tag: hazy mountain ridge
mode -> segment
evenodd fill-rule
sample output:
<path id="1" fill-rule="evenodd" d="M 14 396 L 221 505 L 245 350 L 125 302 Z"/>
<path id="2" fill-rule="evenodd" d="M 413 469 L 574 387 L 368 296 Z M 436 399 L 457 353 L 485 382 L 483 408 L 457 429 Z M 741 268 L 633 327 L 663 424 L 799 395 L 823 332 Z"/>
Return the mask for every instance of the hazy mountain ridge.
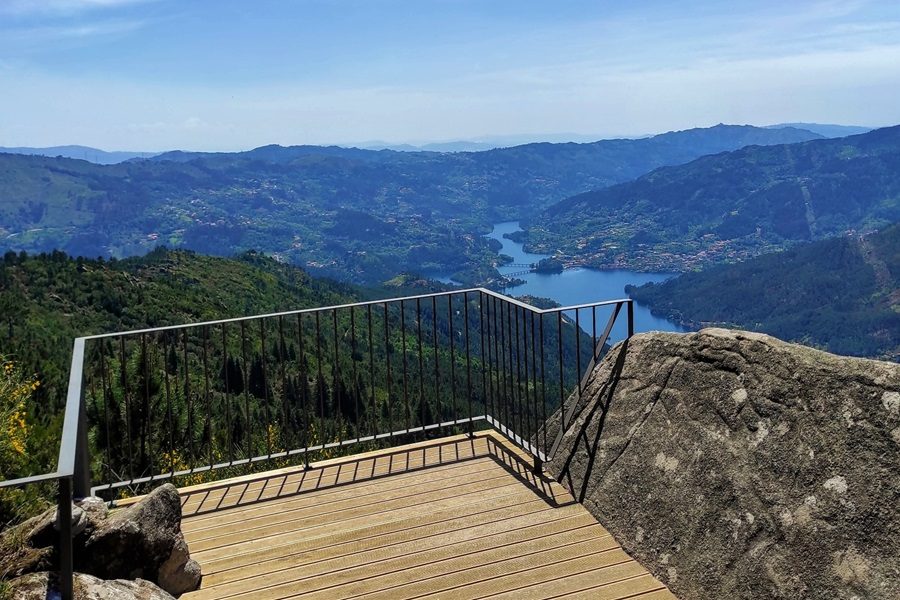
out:
<path id="1" fill-rule="evenodd" d="M 67 145 L 41 148 L 33 147 L 0 147 L 0 153 L 4 153 L 53 157 L 61 156 L 67 158 L 85 160 L 97 164 L 109 165 L 136 159 L 148 159 L 160 153 L 152 152 L 118 151 L 106 151 L 91 147 L 76 145 Z"/>
<path id="2" fill-rule="evenodd" d="M 550 208 L 528 223 L 526 239 L 532 249 L 549 254 L 557 250 L 590 266 L 635 268 L 647 270 L 691 270 L 712 263 L 742 260 L 769 251 L 780 250 L 796 242 L 820 239 L 853 230 L 870 231 L 900 220 L 900 125 L 840 139 L 823 139 L 787 145 L 746 147 L 736 151 L 702 157 L 688 164 L 661 168 L 627 183 L 569 198 Z"/>
<path id="3" fill-rule="evenodd" d="M 490 263 L 494 255 L 482 236 L 495 221 L 525 217 L 571 195 L 628 180 L 661 165 L 683 163 L 702 155 L 756 143 L 778 143 L 818 138 L 808 131 L 720 125 L 712 128 L 669 133 L 641 140 L 610 140 L 587 144 L 536 144 L 472 153 L 397 152 L 311 146 L 266 146 L 242 153 L 166 153 L 155 158 L 104 166 L 69 159 L 0 155 L 0 246 L 7 249 L 34 251 L 64 250 L 72 254 L 124 256 L 143 253 L 161 243 L 224 256 L 254 248 L 326 274 L 362 282 L 382 281 L 402 271 L 451 271 Z"/>

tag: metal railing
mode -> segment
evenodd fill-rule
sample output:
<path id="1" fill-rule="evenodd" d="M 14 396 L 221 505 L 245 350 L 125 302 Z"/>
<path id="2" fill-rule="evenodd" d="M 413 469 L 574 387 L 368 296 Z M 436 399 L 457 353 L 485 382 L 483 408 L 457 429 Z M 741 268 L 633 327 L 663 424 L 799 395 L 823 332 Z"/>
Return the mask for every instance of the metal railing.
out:
<path id="1" fill-rule="evenodd" d="M 59 486 L 60 582 L 63 598 L 71 598 L 72 574 L 71 502 L 73 497 L 140 493 L 158 482 L 193 483 L 218 479 L 275 464 L 304 464 L 360 446 L 385 447 L 425 437 L 472 430 L 482 420 L 532 456 L 537 470 L 554 455 L 578 402 L 564 402 L 574 393 L 579 399 L 588 376 L 610 339 L 633 336 L 633 305 L 629 298 L 543 310 L 483 288 L 469 289 L 86 337 L 75 339 L 58 465 L 55 473 L 0 483 L 0 488 L 56 480 Z M 548 440 L 547 419 L 561 407 L 559 431 Z M 610 314 L 598 335 L 598 325 L 605 310 Z M 624 306 L 628 317 L 624 324 L 618 319 Z"/>

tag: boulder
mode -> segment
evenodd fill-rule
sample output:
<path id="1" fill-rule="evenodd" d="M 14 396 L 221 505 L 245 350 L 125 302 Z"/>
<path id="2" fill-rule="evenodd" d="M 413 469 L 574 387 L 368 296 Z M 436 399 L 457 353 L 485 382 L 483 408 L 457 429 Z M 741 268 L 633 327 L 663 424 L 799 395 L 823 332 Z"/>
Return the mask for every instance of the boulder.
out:
<path id="1" fill-rule="evenodd" d="M 126 580 L 104 580 L 88 575 L 75 573 L 74 580 L 75 599 L 80 600 L 174 600 L 172 596 L 149 581 L 139 579 L 134 581 Z M 42 572 L 26 575 L 9 582 L 10 597 L 20 600 L 42 600 L 59 597 L 58 583 L 55 573 Z"/>
<path id="2" fill-rule="evenodd" d="M 595 369 L 582 396 L 569 399 L 575 413 L 548 467 L 628 551 L 683 600 L 724 598 L 885 599 L 900 597 L 900 364 L 840 357 L 759 334 L 707 328 L 692 334 L 644 333 L 614 347 Z M 558 412 L 547 431 L 552 437 L 560 426 Z"/>
<path id="3" fill-rule="evenodd" d="M 76 553 L 76 570 L 106 579 L 145 579 L 159 583 L 162 588 L 172 594 L 178 595 L 197 588 L 200 584 L 199 564 L 189 559 L 189 553 L 180 528 L 181 518 L 181 501 L 176 488 L 169 483 L 155 489 L 138 503 L 110 514 L 108 518 L 99 522 L 83 545 L 83 552 Z"/>
<path id="4" fill-rule="evenodd" d="M 177 596 L 199 588 L 201 581 L 200 565 L 192 559 L 180 528 L 181 518 L 180 498 L 175 487 L 168 483 L 156 489 L 132 506 L 110 513 L 105 503 L 99 498 L 84 499 L 73 505 L 74 562 L 76 571 L 108 580 L 129 579 L 145 579 L 158 584 L 170 594 Z M 57 568 L 58 560 L 56 545 L 59 539 L 57 509 L 53 508 L 0 535 L 0 573 L 13 577 Z"/>

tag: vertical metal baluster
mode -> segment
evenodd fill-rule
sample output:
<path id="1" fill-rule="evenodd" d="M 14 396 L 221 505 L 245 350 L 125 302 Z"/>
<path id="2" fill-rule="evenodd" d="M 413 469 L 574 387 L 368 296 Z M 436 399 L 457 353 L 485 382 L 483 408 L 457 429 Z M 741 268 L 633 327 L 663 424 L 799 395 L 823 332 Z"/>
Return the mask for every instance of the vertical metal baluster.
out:
<path id="1" fill-rule="evenodd" d="M 484 293 L 479 290 L 479 323 L 481 370 L 482 392 L 482 398 L 483 412 L 489 415 L 490 411 L 488 407 L 487 376 L 487 357 L 485 345 L 485 335 L 486 319 L 485 310 Z"/>
<path id="2" fill-rule="evenodd" d="M 149 364 L 150 360 L 146 340 L 146 333 L 140 334 L 142 358 L 142 366 L 144 382 L 143 398 L 146 429 L 146 439 L 145 456 L 148 462 L 151 476 L 155 473 L 155 461 L 153 447 L 153 423 L 154 419 L 151 413 L 149 370 Z"/>
<path id="3" fill-rule="evenodd" d="M 432 296 L 432 329 L 434 360 L 434 381 L 435 391 L 436 409 L 438 416 L 437 421 L 441 424 L 444 420 L 440 391 L 439 355 L 439 351 L 437 325 L 437 305 L 436 296 Z"/>
<path id="4" fill-rule="evenodd" d="M 317 372 L 316 389 L 318 397 L 319 407 L 319 434 L 321 443 L 324 444 L 326 439 L 325 430 L 325 390 L 322 366 L 321 334 L 320 311 L 316 310 L 315 314 L 316 355 L 317 365 Z"/>
<path id="5" fill-rule="evenodd" d="M 562 311 L 557 311 L 558 338 L 559 380 L 559 405 L 561 417 L 561 424 L 564 431 L 566 429 L 565 416 L 566 408 L 564 404 L 563 357 L 563 344 L 562 315 Z"/>
<path id="6" fill-rule="evenodd" d="M 504 302 L 506 308 L 505 329 L 505 342 L 503 346 L 508 362 L 505 363 L 504 367 L 506 371 L 507 399 L 507 416 L 505 423 L 507 430 L 511 433 L 514 426 L 515 411 L 513 383 L 513 371 L 512 366 L 513 362 L 512 349 L 512 326 L 511 303 Z"/>
<path id="7" fill-rule="evenodd" d="M 262 378 L 263 396 L 263 412 L 265 420 L 265 436 L 267 455 L 270 458 L 272 454 L 271 437 L 271 419 L 269 403 L 270 403 L 268 386 L 267 359 L 267 349 L 265 327 L 266 319 L 259 319 L 260 329 L 261 355 Z"/>
<path id="8" fill-rule="evenodd" d="M 596 363 L 599 355 L 596 345 L 597 345 L 596 320 L 596 306 L 592 306 L 592 364 Z"/>
<path id="9" fill-rule="evenodd" d="M 525 383 L 522 389 L 522 438 L 523 442 L 530 442 L 531 438 L 531 408 L 529 403 L 531 399 L 531 395 L 528 377 L 528 315 L 524 314 L 526 309 L 522 308 L 522 371 Z"/>
<path id="10" fill-rule="evenodd" d="M 473 406 L 471 372 L 471 361 L 470 338 L 469 307 L 468 292 L 464 292 L 464 302 L 465 341 L 466 357 L 466 375 L 467 387 L 468 409 L 468 432 L 470 436 L 473 434 Z"/>
<path id="11" fill-rule="evenodd" d="M 494 311 L 493 309 L 494 331 L 494 365 L 497 395 L 496 396 L 498 403 L 495 418 L 499 425 L 505 421 L 506 404 L 505 395 L 505 388 L 503 385 L 503 369 L 500 352 L 502 345 L 502 332 L 499 326 L 502 322 L 502 316 L 500 313 L 502 309 L 502 304 L 500 304 L 501 309 L 498 309 L 498 299 L 493 296 Z"/>
<path id="12" fill-rule="evenodd" d="M 580 322 L 580 309 L 576 309 L 575 321 L 576 337 L 576 354 L 577 376 L 577 383 L 578 401 L 580 401 L 582 392 L 581 385 L 582 370 L 581 359 L 580 336 L 581 331 Z"/>
<path id="13" fill-rule="evenodd" d="M 388 433 L 390 433 L 390 439 L 393 439 L 393 406 L 391 384 L 392 384 L 391 377 L 390 351 L 389 334 L 389 325 L 388 304 L 383 302 L 384 312 L 384 327 L 385 341 L 386 363 L 386 384 L 388 416 Z"/>
<path id="14" fill-rule="evenodd" d="M 517 428 L 517 434 L 524 437 L 523 414 L 524 402 L 522 396 L 521 344 L 520 333 L 520 321 L 519 317 L 520 309 L 517 305 L 512 307 L 515 315 L 515 360 L 516 364 L 515 369 L 516 380 L 515 391 L 515 403 L 518 419 Z"/>
<path id="15" fill-rule="evenodd" d="M 400 299 L 400 306 L 401 345 L 402 350 L 403 394 L 405 413 L 405 427 L 408 432 L 411 427 L 410 420 L 410 408 L 408 394 L 408 377 L 407 372 L 408 368 L 407 353 L 407 346 L 405 322 L 405 305 L 404 300 Z"/>
<path id="16" fill-rule="evenodd" d="M 253 457 L 252 444 L 252 421 L 250 409 L 249 390 L 250 370 L 248 366 L 246 342 L 246 322 L 241 319 L 240 325 L 242 364 L 242 372 L 245 406 L 245 412 L 247 435 L 246 457 L 248 460 Z"/>
<path id="17" fill-rule="evenodd" d="M 229 370 L 228 365 L 229 356 L 228 355 L 227 340 L 226 323 L 222 322 L 221 327 L 222 346 L 223 356 L 224 389 L 226 420 L 228 429 L 227 434 L 228 451 L 229 463 L 234 463 L 234 458 L 233 422 L 231 415 L 231 404 L 229 380 L 228 374 Z"/>
<path id="18" fill-rule="evenodd" d="M 545 365 L 544 359 L 545 355 L 544 330 L 544 313 L 540 313 L 539 320 L 539 342 L 541 350 L 540 355 L 541 387 L 541 403 L 542 405 L 541 416 L 543 432 L 543 446 L 545 455 L 547 450 L 547 419 Z"/>
<path id="19" fill-rule="evenodd" d="M 368 339 L 371 387 L 370 412 L 370 417 L 371 435 L 374 436 L 377 434 L 377 421 L 376 398 L 376 376 L 374 362 L 373 324 L 372 313 L 372 306 L 370 303 L 367 307 L 368 333 Z"/>
<path id="20" fill-rule="evenodd" d="M 196 456 L 194 442 L 194 422 L 193 405 L 191 397 L 189 381 L 188 354 L 188 343 L 187 339 L 188 333 L 187 329 L 183 329 L 184 374 L 184 383 L 185 401 L 187 412 L 188 446 L 191 456 L 189 468 L 193 469 Z"/>
<path id="21" fill-rule="evenodd" d="M 169 446 L 168 457 L 170 464 L 170 473 L 174 475 L 175 469 L 174 451 L 175 449 L 173 415 L 171 401 L 171 394 L 169 376 L 169 367 L 167 363 L 169 352 L 169 345 L 167 332 L 162 333 L 164 348 L 164 363 L 163 368 L 165 383 L 165 388 L 169 434 Z"/>
<path id="22" fill-rule="evenodd" d="M 107 475 L 109 479 L 108 483 L 112 483 L 114 475 L 113 474 L 111 452 L 111 439 L 109 413 L 108 400 L 106 388 L 105 368 L 101 367 L 101 383 L 103 398 L 103 405 L 106 434 Z M 102 339 L 98 341 L 101 349 L 101 362 L 104 358 L 102 348 L 104 341 Z M 97 399 L 96 390 L 92 389 L 92 396 Z M 91 385 L 94 388 L 94 378 L 92 376 Z"/>
<path id="23" fill-rule="evenodd" d="M 530 310 L 531 332 L 531 352 L 533 388 L 531 409 L 532 419 L 532 432 L 531 437 L 536 453 L 539 449 L 539 441 L 538 437 L 540 432 L 539 424 L 538 405 L 537 361 L 535 339 L 535 312 Z"/>
<path id="24" fill-rule="evenodd" d="M 627 338 L 630 339 L 634 334 L 634 304 L 633 300 L 627 300 Z"/>
<path id="25" fill-rule="evenodd" d="M 280 412 L 281 416 L 279 429 L 281 440 L 283 447 L 279 450 L 288 451 L 295 445 L 287 441 L 288 432 L 287 434 L 289 420 L 287 412 L 287 390 L 286 367 L 286 358 L 285 354 L 286 348 L 284 333 L 283 315 L 279 315 L 278 320 L 279 339 L 278 352 L 278 357 L 280 365 L 281 386 L 280 407 Z"/>
<path id="26" fill-rule="evenodd" d="M 128 391 L 128 383 L 125 353 L 125 345 L 123 336 L 119 336 L 119 344 L 120 380 L 125 407 L 126 441 L 128 448 L 129 471 L 133 480 L 135 474 L 134 463 L 134 457 L 131 428 L 132 426 L 132 414 Z"/>
<path id="27" fill-rule="evenodd" d="M 208 356 L 209 330 L 209 325 L 203 327 L 203 358 L 204 380 L 204 388 L 206 411 L 206 420 L 204 433 L 207 437 L 207 447 L 210 469 L 214 465 L 213 442 L 213 434 L 211 424 L 212 404 L 211 406 L 210 386 Z"/>
<path id="28" fill-rule="evenodd" d="M 424 428 L 429 423 L 426 423 L 426 402 L 424 388 L 424 361 L 423 350 L 422 327 L 421 298 L 416 298 L 417 345 L 418 353 L 419 402 L 420 422 L 422 429 L 422 439 L 426 439 L 426 432 Z"/>
<path id="29" fill-rule="evenodd" d="M 455 362 L 455 354 L 454 343 L 455 333 L 453 325 L 453 313 L 452 302 L 453 294 L 448 295 L 448 322 L 449 340 L 451 380 L 451 392 L 453 416 L 453 421 L 458 421 L 459 417 L 458 404 L 456 394 Z"/>
<path id="30" fill-rule="evenodd" d="M 334 422 L 336 439 L 334 441 L 338 442 L 342 441 L 343 412 L 341 407 L 343 387 L 341 379 L 339 355 L 337 313 L 337 309 L 332 309 L 333 332 L 334 354 L 334 364 L 332 369 L 333 379 L 333 391 L 332 398 L 335 417 Z"/>
<path id="31" fill-rule="evenodd" d="M 302 377 L 300 390 L 302 399 L 301 414 L 301 425 L 304 467 L 309 468 L 309 455 L 311 420 L 311 407 L 310 407 L 308 362 L 305 356 L 305 348 L 303 328 L 303 313 L 297 313 L 298 342 L 298 362 L 300 374 Z"/>
<path id="32" fill-rule="evenodd" d="M 357 359 L 357 355 L 358 351 L 357 346 L 355 318 L 355 311 L 353 306 L 350 306 L 350 313 L 351 347 L 352 385 L 351 387 L 354 398 L 354 410 L 355 438 L 359 439 L 361 435 L 360 425 L 361 415 L 359 399 L 360 391 L 358 384 Z"/>

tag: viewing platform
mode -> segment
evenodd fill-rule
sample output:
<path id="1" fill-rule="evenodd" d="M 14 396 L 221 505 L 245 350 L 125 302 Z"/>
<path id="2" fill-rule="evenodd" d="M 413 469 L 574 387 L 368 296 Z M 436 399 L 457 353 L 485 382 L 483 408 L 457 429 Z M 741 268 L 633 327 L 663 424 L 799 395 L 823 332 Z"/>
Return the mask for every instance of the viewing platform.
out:
<path id="1" fill-rule="evenodd" d="M 292 468 L 182 489 L 184 518 L 182 526 L 193 557 L 200 563 L 204 574 L 202 589 L 182 596 L 186 600 L 216 599 L 349 598 L 567 598 L 664 600 L 676 597 L 625 552 L 604 528 L 555 481 L 533 473 L 529 457 L 493 431 L 481 431 L 472 436 L 459 435 L 311 464 L 309 469 Z"/>

